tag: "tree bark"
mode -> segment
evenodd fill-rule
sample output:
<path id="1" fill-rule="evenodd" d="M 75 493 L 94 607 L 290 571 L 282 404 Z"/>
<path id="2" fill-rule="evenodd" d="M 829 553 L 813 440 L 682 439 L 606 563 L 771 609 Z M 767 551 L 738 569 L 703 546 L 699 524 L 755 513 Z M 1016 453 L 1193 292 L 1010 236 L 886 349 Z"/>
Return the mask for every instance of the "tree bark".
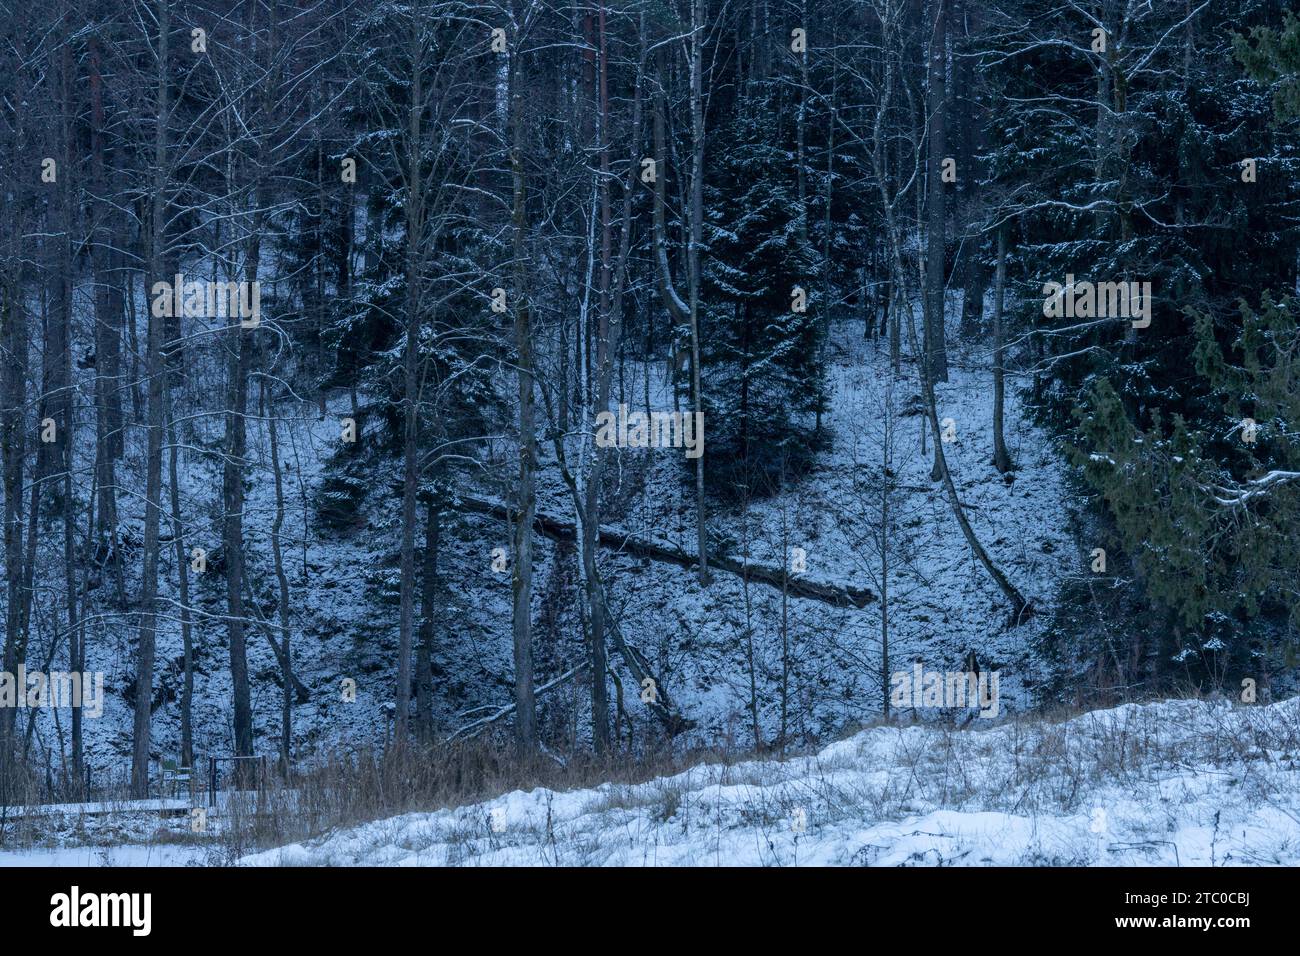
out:
<path id="1" fill-rule="evenodd" d="M 932 14 L 933 18 L 929 57 L 927 209 L 928 215 L 926 273 L 926 294 L 929 304 L 925 320 L 924 343 L 930 381 L 948 382 L 945 319 L 945 260 L 946 198 L 945 185 L 942 181 L 942 165 L 946 148 L 945 94 L 946 76 L 946 0 L 933 0 Z"/>
<path id="2" fill-rule="evenodd" d="M 294 676 L 292 662 L 292 645 L 289 612 L 290 597 L 281 544 L 281 533 L 285 517 L 285 503 L 279 451 L 278 430 L 268 379 L 263 378 L 263 391 L 272 471 L 274 475 L 275 501 L 275 513 L 271 529 L 272 556 L 278 591 L 278 612 L 281 635 L 280 658 L 283 680 L 281 707 L 281 725 L 280 754 L 282 773 L 287 777 L 291 768 L 292 746 L 292 713 Z"/>
<path id="3" fill-rule="evenodd" d="M 688 249 L 688 268 L 691 350 L 692 411 L 704 416 L 700 362 L 701 358 L 699 314 L 701 289 L 700 250 L 702 245 L 703 193 L 705 139 L 702 66 L 706 15 L 704 0 L 692 0 L 691 73 L 692 159 L 690 237 Z M 705 486 L 705 455 L 701 454 L 695 460 L 697 551 L 699 558 L 699 579 L 702 586 L 709 583 Z"/>
<path id="4" fill-rule="evenodd" d="M 1011 470 L 1012 466 L 1005 444 L 1004 433 L 1004 372 L 1005 350 L 1003 326 L 1008 224 L 1004 223 L 998 229 L 993 326 L 994 349 L 993 356 L 993 419 L 994 465 L 1001 474 Z"/>
<path id="5" fill-rule="evenodd" d="M 141 617 L 135 688 L 131 790 L 136 799 L 147 797 L 151 738 L 150 724 L 154 667 L 158 579 L 160 507 L 164 416 L 164 391 L 163 318 L 153 316 L 153 309 L 147 307 L 147 434 L 145 512 L 141 593 Z M 158 0 L 159 44 L 157 58 L 156 122 L 154 149 L 154 176 L 150 226 L 151 245 L 150 268 L 155 281 L 163 274 L 168 138 L 168 125 L 170 120 L 168 58 L 170 17 L 168 0 Z"/>
<path id="6" fill-rule="evenodd" d="M 424 223 L 421 140 L 423 104 L 423 23 L 417 20 L 412 35 L 412 62 L 407 143 L 407 179 L 404 205 L 406 216 L 406 337 L 403 360 L 403 423 L 403 484 L 400 559 L 400 615 L 398 663 L 395 696 L 394 741 L 400 746 L 407 744 L 411 693 L 411 658 L 413 642 L 415 574 L 414 543 L 418 481 L 418 346 L 421 322 L 421 276 L 419 256 L 422 248 Z"/>
<path id="7" fill-rule="evenodd" d="M 181 510 L 178 474 L 178 444 L 173 415 L 169 425 L 169 468 L 172 526 L 178 574 L 178 594 L 183 653 L 183 681 L 181 701 L 181 765 L 193 768 L 192 704 L 193 698 L 193 672 L 194 660 L 189 592 L 189 577 L 190 559 L 186 551 L 184 529 Z"/>
<path id="8" fill-rule="evenodd" d="M 582 557 L 589 612 L 593 749 L 598 756 L 604 756 L 609 750 L 609 710 L 606 655 L 605 613 L 596 566 L 596 540 L 600 517 L 600 497 L 605 451 L 594 442 L 594 417 L 609 408 L 612 370 L 611 353 L 611 278 L 612 230 L 609 188 L 610 177 L 608 139 L 608 63 L 605 39 L 605 9 L 602 1 L 598 8 L 598 34 L 599 68 L 597 148 L 600 162 L 599 213 L 601 236 L 599 281 L 599 313 L 596 334 L 596 385 L 593 408 L 593 438 L 590 449 L 592 463 L 585 488 L 586 505 L 582 523 Z"/>
<path id="9" fill-rule="evenodd" d="M 536 462 L 535 420 L 532 335 L 527 289 L 525 233 L 526 227 L 522 74 L 518 61 L 519 37 L 516 32 L 509 89 L 511 142 L 513 287 L 512 291 L 519 402 L 519 463 L 513 555 L 512 598 L 513 641 L 515 672 L 515 728 L 517 749 L 521 757 L 528 758 L 536 752 L 537 742 L 531 624 L 533 542 L 532 531 L 536 504 L 534 487 Z M 521 23 L 518 0 L 513 5 L 516 25 Z"/>
<path id="10" fill-rule="evenodd" d="M 440 543 L 440 503 L 431 495 L 426 506 L 426 518 L 420 629 L 416 677 L 417 715 L 417 735 L 425 744 L 433 740 L 432 702 L 432 657 L 438 584 L 438 555 Z"/>

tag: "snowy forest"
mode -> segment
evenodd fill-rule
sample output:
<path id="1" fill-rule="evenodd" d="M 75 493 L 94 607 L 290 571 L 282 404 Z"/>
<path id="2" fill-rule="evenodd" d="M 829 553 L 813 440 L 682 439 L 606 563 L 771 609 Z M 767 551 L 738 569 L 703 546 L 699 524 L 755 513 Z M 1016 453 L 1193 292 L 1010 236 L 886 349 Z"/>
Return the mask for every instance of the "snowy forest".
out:
<path id="1" fill-rule="evenodd" d="M 776 768 L 860 734 L 925 733 L 934 746 L 979 748 L 1018 721 L 1047 721 L 1163 701 L 1152 739 L 1190 754 L 1219 734 L 1201 721 L 1244 721 L 1286 753 L 1300 753 L 1300 517 L 1300 18 L 1279 0 L 0 0 L 0 470 L 3 487 L 3 662 L 0 666 L 0 845 L 81 840 L 98 816 L 52 838 L 31 807 L 174 797 L 210 808 L 243 854 L 397 813 L 467 805 L 519 788 L 641 782 L 718 759 Z M 284 811 L 274 826 L 242 818 L 216 796 L 247 792 Z M 657 789 L 646 826 L 675 819 L 682 791 Z M 814 829 L 825 812 L 779 801 L 774 815 Z M 1291 780 L 1241 808 L 1298 800 Z M 505 809 L 484 826 L 492 846 L 510 833 Z M 1269 826 L 1300 846 L 1295 812 Z M 1091 817 L 1076 795 L 1052 809 Z"/>

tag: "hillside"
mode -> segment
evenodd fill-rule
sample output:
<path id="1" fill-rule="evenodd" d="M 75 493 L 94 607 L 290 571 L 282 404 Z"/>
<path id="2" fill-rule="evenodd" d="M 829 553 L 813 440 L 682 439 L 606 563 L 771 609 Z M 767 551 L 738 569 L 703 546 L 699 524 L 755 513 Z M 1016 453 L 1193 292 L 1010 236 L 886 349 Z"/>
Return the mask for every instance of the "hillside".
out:
<path id="1" fill-rule="evenodd" d="M 1008 441 L 1020 467 L 1007 482 L 990 465 L 987 373 L 958 369 L 940 393 L 943 413 L 957 423 L 948 454 L 960 493 L 981 540 L 1038 608 L 1028 623 L 1011 627 L 996 591 L 971 556 L 920 446 L 921 417 L 905 414 L 913 396 L 903 387 L 889 388 L 887 356 L 848 322 L 835 326 L 828 445 L 814 472 L 783 494 L 717 513 L 714 528 L 730 554 L 743 564 L 746 533 L 751 562 L 780 568 L 784 530 L 786 549 L 803 548 L 807 570 L 799 578 L 860 588 L 874 596 L 864 607 L 839 607 L 797 595 L 788 601 L 791 739 L 810 744 L 880 715 L 880 513 L 875 491 L 882 445 L 890 436 L 895 486 L 888 539 L 891 659 L 904 671 L 917 661 L 940 671 L 958 670 L 973 649 L 983 670 L 1000 670 L 1001 707 L 1011 713 L 1052 701 L 1036 692 L 1054 673 L 1039 644 L 1052 615 L 1059 580 L 1087 567 L 1081 544 L 1071 539 L 1065 469 L 1045 434 L 1025 420 L 1018 399 L 1007 402 Z M 315 505 L 337 446 L 337 417 L 285 406 L 279 428 L 289 489 L 282 535 L 294 603 L 295 673 L 309 695 L 295 704 L 295 741 L 305 755 L 374 740 L 388 729 L 397 642 L 396 569 L 398 502 L 382 493 L 390 461 L 381 455 L 364 465 L 368 489 L 357 505 L 363 524 L 341 531 L 321 524 Z M 720 571 L 707 589 L 684 567 L 606 550 L 607 576 L 621 631 L 644 654 L 694 728 L 677 739 L 679 749 L 730 738 L 752 747 L 751 701 L 765 742 L 779 731 L 781 589 L 751 582 L 747 591 L 756 694 L 751 698 L 744 577 Z M 440 559 L 445 588 L 434 656 L 436 723 L 447 736 L 510 700 L 509 575 L 491 572 L 491 550 L 509 540 L 500 523 L 471 511 L 450 509 Z M 609 497 L 621 505 L 606 527 L 690 552 L 695 528 L 677 456 L 657 450 L 618 449 Z M 205 623 L 221 614 L 220 579 L 195 576 L 191 598 L 197 608 L 194 715 L 197 750 L 223 754 L 230 724 L 224 630 Z M 539 653 L 538 684 L 567 673 L 582 655 L 570 568 L 556 565 L 556 543 L 539 536 L 534 620 L 546 638 Z M 106 672 L 104 718 L 87 722 L 88 757 L 96 774 L 117 772 L 129 758 L 131 660 L 118 642 L 97 640 L 93 629 L 87 647 L 88 669 Z M 274 510 L 273 481 L 254 469 L 247 499 L 248 572 L 263 622 L 275 622 L 274 575 L 265 547 Z M 159 625 L 155 733 L 162 754 L 178 748 L 181 646 L 179 619 L 171 613 Z M 280 672 L 264 627 L 248 635 L 256 738 L 274 737 L 279 720 Z M 188 448 L 180 458 L 183 508 L 196 511 L 221 473 Z M 539 511 L 572 522 L 572 503 L 554 475 L 539 497 Z M 626 703 L 637 736 L 658 733 L 629 686 Z M 139 540 L 142 508 L 123 509 L 127 538 Z M 220 529 L 204 521 L 189 531 L 192 542 L 216 539 Z M 266 427 L 250 422 L 249 448 L 265 453 Z M 57 749 L 52 714 L 42 713 L 36 728 Z M 569 704 L 541 698 L 542 706 L 559 721 Z M 485 482 L 464 492 L 492 499 L 500 489 Z M 339 687 L 344 678 L 356 680 L 356 701 L 345 701 Z M 163 576 L 175 580 L 174 552 L 163 551 Z M 199 445 L 218 430 L 215 423 L 195 428 Z M 914 716 L 948 719 L 927 708 Z"/>

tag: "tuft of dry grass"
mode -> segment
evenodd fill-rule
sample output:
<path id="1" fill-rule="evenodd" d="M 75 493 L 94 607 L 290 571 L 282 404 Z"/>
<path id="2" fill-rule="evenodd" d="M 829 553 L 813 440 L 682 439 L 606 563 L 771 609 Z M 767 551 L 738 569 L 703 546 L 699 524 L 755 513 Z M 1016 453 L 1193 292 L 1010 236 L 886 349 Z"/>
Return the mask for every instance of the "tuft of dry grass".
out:
<path id="1" fill-rule="evenodd" d="M 289 777 L 273 776 L 256 789 L 223 795 L 205 833 L 190 833 L 188 817 L 165 819 L 126 811 L 106 817 L 30 816 L 9 821 L 2 830 L 6 846 L 112 845 L 125 842 L 196 846 L 208 865 L 229 864 L 260 849 L 313 840 L 330 832 L 401 815 L 474 805 L 513 790 L 544 788 L 557 792 L 597 788 L 587 813 L 626 810 L 643 813 L 654 825 L 691 825 L 702 808 L 689 783 L 674 776 L 706 763 L 710 785 L 753 791 L 736 805 L 742 825 L 785 826 L 794 807 L 815 807 L 818 819 L 889 820 L 935 808 L 995 810 L 1023 816 L 1085 812 L 1107 787 L 1142 794 L 1159 777 L 1196 767 L 1229 774 L 1259 803 L 1289 806 L 1278 789 L 1300 764 L 1300 711 L 1183 701 L 1161 707 L 1133 706 L 1092 714 L 1020 715 L 989 726 L 947 727 L 928 723 L 921 732 L 896 725 L 878 727 L 823 755 L 775 756 L 721 749 L 635 755 L 623 751 L 603 760 L 585 754 L 518 759 L 506 734 L 431 746 L 337 748 L 304 762 Z M 562 845 L 579 834 L 553 829 L 549 821 L 536 836 L 539 851 L 570 860 L 577 849 Z M 443 834 L 455 859 L 457 838 L 469 856 L 473 842 L 494 839 L 484 819 L 459 836 Z M 36 804 L 39 789 L 10 787 Z"/>
<path id="2" fill-rule="evenodd" d="M 510 791 L 543 788 L 558 791 L 585 789 L 610 783 L 613 790 L 674 774 L 703 762 L 730 764 L 745 755 L 716 749 L 696 750 L 678 756 L 663 751 L 641 756 L 621 752 L 602 759 L 589 754 L 570 755 L 563 760 L 544 755 L 528 761 L 517 758 L 508 740 L 483 738 L 424 747 L 359 748 L 350 753 L 333 752 L 307 764 L 287 781 L 280 781 L 255 800 L 248 798 L 229 802 L 218 837 L 233 859 L 258 849 L 311 839 L 334 829 L 413 812 L 426 812 L 478 803 Z M 670 817 L 674 811 L 670 795 L 664 794 L 661 811 Z"/>

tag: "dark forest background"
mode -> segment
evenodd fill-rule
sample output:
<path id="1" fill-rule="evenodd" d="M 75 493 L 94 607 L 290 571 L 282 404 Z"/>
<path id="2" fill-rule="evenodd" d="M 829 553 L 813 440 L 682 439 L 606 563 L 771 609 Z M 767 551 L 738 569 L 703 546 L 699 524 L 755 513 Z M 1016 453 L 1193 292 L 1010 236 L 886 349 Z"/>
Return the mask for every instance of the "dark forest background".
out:
<path id="1" fill-rule="evenodd" d="M 553 600 L 578 608 L 586 749 L 617 749 L 624 700 L 646 702 L 661 736 L 686 726 L 666 683 L 612 608 L 599 528 L 625 514 L 609 483 L 615 457 L 590 442 L 597 414 L 619 406 L 705 412 L 706 452 L 673 472 L 692 538 L 682 554 L 702 586 L 734 571 L 739 508 L 814 482 L 836 437 L 826 425 L 836 329 L 873 341 L 925 428 L 934 490 L 950 504 L 963 547 L 998 589 L 1008 629 L 1036 616 L 1083 658 L 1079 678 L 1122 694 L 1223 686 L 1296 667 L 1300 564 L 1300 340 L 1297 311 L 1300 22 L 1277 0 L 861 0 L 613 0 L 609 2 L 155 2 L 0 3 L 0 455 L 4 508 L 4 669 L 83 666 L 97 642 L 128 660 L 131 728 L 89 744 L 79 713 L 58 730 L 58 754 L 34 745 L 27 717 L 0 708 L 0 777 L 44 776 L 54 792 L 77 792 L 97 746 L 131 754 L 133 788 L 146 790 L 162 706 L 180 718 L 174 758 L 194 761 L 193 676 L 201 633 L 221 645 L 201 652 L 229 701 L 228 751 L 294 754 L 302 607 L 331 599 L 308 574 L 303 536 L 344 539 L 389 504 L 395 649 L 384 682 L 394 743 L 438 739 L 434 705 L 448 678 L 434 658 L 459 653 L 445 596 L 461 587 L 440 556 L 454 515 L 478 508 L 504 522 L 512 667 L 500 721 L 526 756 L 555 738 L 536 695 L 564 672 L 537 670 L 539 618 Z M 1049 606 L 1032 603 L 967 521 L 943 443 L 943 387 L 959 365 L 984 375 L 995 409 L 987 459 L 1010 481 L 1019 467 L 1004 437 L 1003 396 L 1014 391 L 1067 459 L 1087 547 L 1104 550 L 1108 585 L 1099 589 L 1085 564 Z M 258 325 L 153 315 L 152 286 L 175 277 L 261 284 Z M 1152 283 L 1151 321 L 1044 317 L 1043 285 L 1066 278 Z M 572 572 L 558 596 L 542 594 L 532 572 L 541 492 L 562 503 Z M 342 437 L 321 452 L 324 481 L 300 507 L 292 429 L 312 409 Z M 254 728 L 249 643 L 272 649 L 279 720 Z M 751 569 L 791 594 L 780 560 Z M 255 482 L 274 504 L 254 517 L 245 507 Z M 1141 624 L 1144 642 L 1109 640 L 1127 622 Z M 652 395 L 647 366 L 664 370 L 670 391 Z M 157 654 L 161 631 L 177 635 L 180 656 Z"/>

